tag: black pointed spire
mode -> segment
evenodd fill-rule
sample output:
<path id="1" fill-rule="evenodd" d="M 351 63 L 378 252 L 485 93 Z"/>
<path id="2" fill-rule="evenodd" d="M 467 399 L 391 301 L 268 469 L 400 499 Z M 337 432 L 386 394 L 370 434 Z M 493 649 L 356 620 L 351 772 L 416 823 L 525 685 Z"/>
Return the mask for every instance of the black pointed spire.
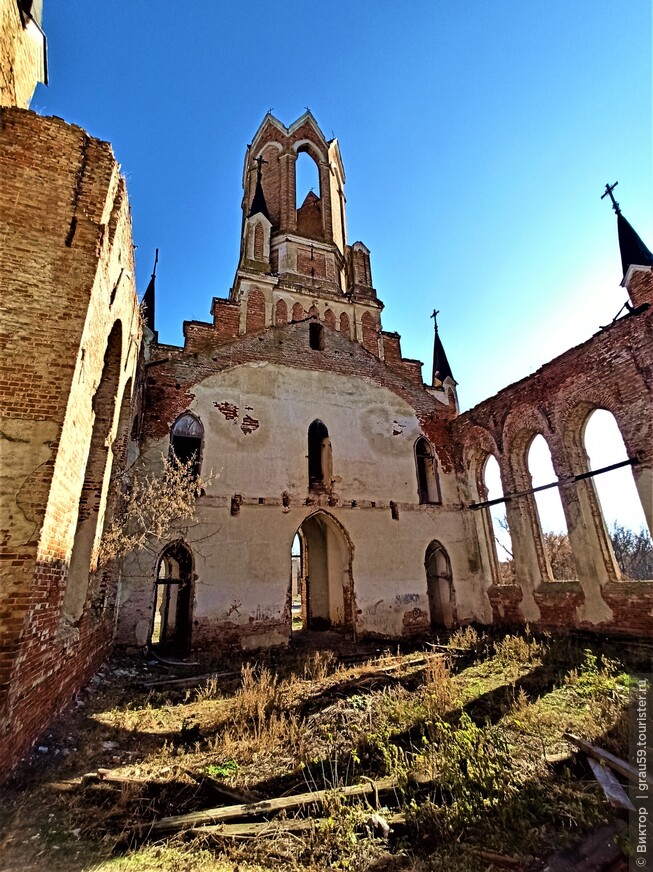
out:
<path id="1" fill-rule="evenodd" d="M 625 276 L 630 266 L 646 266 L 653 267 L 653 255 L 630 224 L 619 211 L 617 217 L 619 243 L 623 270 Z"/>
<path id="2" fill-rule="evenodd" d="M 614 210 L 617 215 L 618 236 L 624 277 L 630 266 L 648 266 L 653 267 L 653 255 L 641 239 L 632 226 L 622 214 L 619 204 L 614 198 L 613 191 L 619 182 L 616 182 L 612 185 L 606 184 L 604 192 L 601 199 L 609 195 Z"/>
<path id="3" fill-rule="evenodd" d="M 438 386 L 448 377 L 453 379 L 453 375 L 442 343 L 439 334 L 437 322 L 437 318 L 438 310 L 434 310 L 431 317 L 434 319 L 434 344 L 433 359 L 432 384 L 434 387 Z"/>
<path id="4" fill-rule="evenodd" d="M 142 304 L 145 311 L 145 321 L 148 328 L 155 334 L 155 289 L 156 269 L 158 260 L 159 251 L 157 247 L 156 252 L 154 266 L 148 286 L 143 297 Z"/>
<path id="5" fill-rule="evenodd" d="M 262 164 L 267 162 L 261 157 L 255 159 L 257 165 L 257 178 L 255 191 L 248 217 L 261 213 L 270 221 L 270 218 L 261 183 L 262 175 Z"/>

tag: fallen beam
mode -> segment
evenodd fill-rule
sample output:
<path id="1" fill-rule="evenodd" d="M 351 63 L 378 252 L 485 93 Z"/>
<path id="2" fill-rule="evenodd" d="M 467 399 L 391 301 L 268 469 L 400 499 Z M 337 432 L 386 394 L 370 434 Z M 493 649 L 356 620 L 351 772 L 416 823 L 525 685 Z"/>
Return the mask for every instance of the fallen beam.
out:
<path id="1" fill-rule="evenodd" d="M 512 867 L 522 867 L 522 861 L 517 858 L 492 851 L 478 848 L 473 846 L 462 844 L 461 846 L 467 850 L 475 854 L 482 859 L 490 863 Z"/>
<path id="2" fill-rule="evenodd" d="M 587 760 L 597 781 L 602 789 L 610 805 L 616 808 L 628 811 L 636 811 L 622 786 L 610 769 L 597 760 L 588 756 Z"/>
<path id="3" fill-rule="evenodd" d="M 272 836 L 282 832 L 298 833 L 317 829 L 328 820 L 324 818 L 296 818 L 292 820 L 278 820 L 267 822 L 256 822 L 232 824 L 224 824 L 194 827 L 187 831 L 193 835 L 208 835 L 226 838 L 246 839 L 255 837 Z M 391 814 L 383 814 L 383 818 L 390 826 L 405 823 L 405 815 L 401 812 Z"/>
<path id="4" fill-rule="evenodd" d="M 229 671 L 231 672 L 212 673 L 176 678 L 156 679 L 138 682 L 138 687 L 147 690 L 189 689 L 202 686 L 212 680 L 224 680 L 241 676 L 241 671 Z"/>
<path id="5" fill-rule="evenodd" d="M 640 773 L 635 767 L 620 758 L 601 748 L 593 745 L 586 741 L 572 734 L 565 732 L 563 735 L 565 739 L 577 747 L 588 755 L 600 761 L 632 782 L 646 781 L 653 788 L 653 776 Z"/>
<path id="6" fill-rule="evenodd" d="M 315 791 L 284 797 L 278 797 L 258 802 L 206 809 L 181 815 L 166 817 L 148 824 L 141 824 L 137 830 L 143 834 L 157 835 L 174 832 L 203 825 L 214 824 L 242 818 L 254 817 L 313 806 L 321 806 L 325 800 L 335 795 L 342 797 L 353 797 L 375 795 L 393 790 L 398 787 L 398 779 L 394 777 L 388 777 L 373 781 L 368 781 L 343 788 Z M 416 783 L 429 783 L 429 779 L 421 777 L 414 779 Z"/>

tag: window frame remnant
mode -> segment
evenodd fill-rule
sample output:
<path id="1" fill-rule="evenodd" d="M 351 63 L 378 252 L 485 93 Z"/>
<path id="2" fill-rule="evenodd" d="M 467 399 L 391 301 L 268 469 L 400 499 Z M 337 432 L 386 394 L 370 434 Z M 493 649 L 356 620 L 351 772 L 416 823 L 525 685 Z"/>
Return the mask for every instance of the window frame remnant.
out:
<path id="1" fill-rule="evenodd" d="M 417 439 L 414 448 L 418 496 L 419 504 L 424 505 L 437 505 L 442 503 L 440 485 L 436 458 L 430 442 L 423 436 Z"/>
<path id="2" fill-rule="evenodd" d="M 185 464 L 192 460 L 191 471 L 194 479 L 199 478 L 201 467 L 204 436 L 204 429 L 200 420 L 192 413 L 187 411 L 180 414 L 173 424 L 170 431 L 170 458 L 174 457 L 178 461 Z"/>

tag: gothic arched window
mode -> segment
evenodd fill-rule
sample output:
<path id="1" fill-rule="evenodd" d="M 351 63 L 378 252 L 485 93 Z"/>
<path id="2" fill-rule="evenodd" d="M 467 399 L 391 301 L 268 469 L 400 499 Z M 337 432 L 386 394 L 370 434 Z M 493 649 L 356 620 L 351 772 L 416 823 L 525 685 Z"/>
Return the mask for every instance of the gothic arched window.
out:
<path id="1" fill-rule="evenodd" d="M 308 431 L 308 459 L 309 489 L 320 491 L 331 487 L 332 468 L 331 445 L 327 428 L 321 420 L 317 419 L 310 424 Z"/>
<path id="2" fill-rule="evenodd" d="M 432 504 L 441 503 L 441 498 L 437 468 L 437 463 L 431 446 L 425 438 L 421 437 L 415 444 L 415 453 L 419 504 Z"/>
<path id="3" fill-rule="evenodd" d="M 203 435 L 203 427 L 200 421 L 192 413 L 186 412 L 175 421 L 171 430 L 170 448 L 177 460 L 185 464 L 192 461 L 192 472 L 194 477 L 198 477 L 200 472 Z"/>

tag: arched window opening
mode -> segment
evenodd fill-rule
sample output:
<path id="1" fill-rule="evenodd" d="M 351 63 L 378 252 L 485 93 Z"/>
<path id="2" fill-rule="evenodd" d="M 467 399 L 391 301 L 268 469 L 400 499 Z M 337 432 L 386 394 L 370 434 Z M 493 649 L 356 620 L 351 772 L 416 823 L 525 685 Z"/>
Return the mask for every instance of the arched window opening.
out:
<path id="1" fill-rule="evenodd" d="M 117 320 L 108 339 L 101 379 L 92 401 L 94 420 L 83 483 L 78 503 L 77 524 L 69 566 L 63 606 L 64 619 L 71 623 L 76 623 L 82 615 L 87 597 L 91 572 L 95 570 L 96 552 L 104 522 L 113 455 L 110 450 L 112 429 L 115 417 L 121 365 L 122 331 L 121 323 Z"/>
<path id="2" fill-rule="evenodd" d="M 350 321 L 348 316 L 344 311 L 340 316 L 340 332 L 348 338 L 350 338 Z"/>
<path id="3" fill-rule="evenodd" d="M 318 200 L 320 197 L 320 187 L 319 174 L 317 165 L 311 156 L 304 151 L 300 151 L 297 155 L 295 167 L 296 181 L 296 209 L 299 210 L 304 204 L 311 191 Z"/>
<path id="4" fill-rule="evenodd" d="M 491 544 L 498 562 L 500 584 L 514 584 L 515 576 L 512 540 L 506 515 L 505 502 L 488 508 L 492 540 Z M 488 455 L 483 472 L 483 482 L 485 490 L 485 499 L 491 501 L 503 498 L 503 489 L 498 462 L 493 455 Z"/>
<path id="5" fill-rule="evenodd" d="M 113 457 L 114 475 L 120 473 L 125 465 L 129 465 L 129 448 L 133 407 L 132 388 L 132 381 L 130 378 L 123 390 L 122 398 L 115 439 L 112 446 Z"/>
<path id="6" fill-rule="evenodd" d="M 157 563 L 154 597 L 154 612 L 150 637 L 150 644 L 159 650 L 180 655 L 186 654 L 190 646 L 193 564 L 190 550 L 181 542 L 177 542 L 167 547 Z"/>
<path id="7" fill-rule="evenodd" d="M 558 487 L 554 487 L 534 494 L 542 539 L 554 580 L 573 580 L 577 578 L 577 573 L 570 544 L 565 516 Z M 550 451 L 545 439 L 540 433 L 531 442 L 527 455 L 527 462 L 533 488 L 552 483 L 558 480 L 553 467 Z"/>
<path id="8" fill-rule="evenodd" d="M 112 458 L 111 473 L 106 498 L 106 506 L 100 542 L 112 520 L 123 504 L 128 485 L 124 472 L 137 458 L 137 447 L 130 439 L 132 412 L 132 382 L 130 378 L 123 390 L 115 438 L 111 447 Z M 96 572 L 93 577 L 91 591 L 91 604 L 97 615 L 101 614 L 105 609 L 109 601 L 109 590 L 113 575 L 111 564 L 103 566 L 101 572 Z"/>
<path id="9" fill-rule="evenodd" d="M 309 345 L 312 350 L 324 350 L 324 340 L 323 325 L 316 323 L 309 323 Z"/>
<path id="10" fill-rule="evenodd" d="M 315 419 L 308 428 L 308 457 L 309 489 L 316 491 L 322 491 L 331 487 L 332 468 L 331 445 L 327 428 L 321 420 Z"/>
<path id="11" fill-rule="evenodd" d="M 415 453 L 419 502 L 421 504 L 441 504 L 441 497 L 437 467 L 437 463 L 431 445 L 425 438 L 421 437 L 415 445 Z"/>
<path id="12" fill-rule="evenodd" d="M 444 627 L 448 628 L 453 625 L 455 617 L 455 605 L 451 566 L 448 554 L 440 542 L 433 541 L 427 549 L 425 557 L 425 565 L 431 624 L 433 631 Z"/>
<path id="13" fill-rule="evenodd" d="M 335 329 L 336 323 L 336 318 L 334 313 L 331 309 L 327 308 L 324 314 L 324 321 L 325 325 L 332 329 Z"/>
<path id="14" fill-rule="evenodd" d="M 191 471 L 194 478 L 198 477 L 200 473 L 203 435 L 203 427 L 200 421 L 192 414 L 187 412 L 181 415 L 172 426 L 170 444 L 171 452 L 181 464 L 191 464 Z"/>
<path id="15" fill-rule="evenodd" d="M 653 579 L 653 544 L 640 498 L 633 477 L 632 468 L 625 467 L 597 475 L 591 479 L 597 495 L 617 563 L 624 577 L 634 579 Z M 613 415 L 606 410 L 597 409 L 588 417 L 584 430 L 583 439 L 590 470 L 596 470 L 628 459 L 627 451 L 617 423 Z"/>

